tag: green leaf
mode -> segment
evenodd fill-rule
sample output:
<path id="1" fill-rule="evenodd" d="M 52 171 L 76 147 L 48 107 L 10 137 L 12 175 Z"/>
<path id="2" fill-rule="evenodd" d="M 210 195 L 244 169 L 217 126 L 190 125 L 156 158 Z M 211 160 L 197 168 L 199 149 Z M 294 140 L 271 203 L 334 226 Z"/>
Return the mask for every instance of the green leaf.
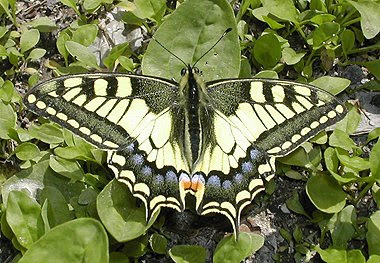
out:
<path id="1" fill-rule="evenodd" d="M 347 262 L 347 255 L 345 250 L 340 250 L 329 248 L 324 250 L 319 247 L 319 245 L 315 247 L 315 249 L 319 254 L 324 262 L 331 263 L 335 263 L 339 262 L 344 263 L 342 262 Z"/>
<path id="2" fill-rule="evenodd" d="M 331 22 L 335 20 L 336 18 L 337 17 L 331 14 L 318 14 L 314 16 L 310 19 L 310 22 L 314 23 L 318 25 L 320 25 L 327 22 Z"/>
<path id="3" fill-rule="evenodd" d="M 356 176 L 349 177 L 347 173 L 346 173 L 342 176 L 338 174 L 339 160 L 337 156 L 337 154 L 334 148 L 330 147 L 328 147 L 324 152 L 324 158 L 326 166 L 326 167 L 330 173 L 335 179 L 336 180 L 343 183 L 346 183 L 358 180 Z"/>
<path id="4" fill-rule="evenodd" d="M 114 66 L 115 62 L 120 56 L 125 55 L 133 53 L 132 52 L 129 46 L 129 43 L 127 42 L 125 43 L 124 43 L 117 45 L 111 49 L 110 53 L 104 58 L 103 63 L 110 71 Z"/>
<path id="5" fill-rule="evenodd" d="M 297 63 L 305 56 L 306 52 L 303 52 L 297 53 L 291 48 L 285 47 L 282 51 L 282 58 L 287 65 L 293 65 Z"/>
<path id="6" fill-rule="evenodd" d="M 98 8 L 99 8 L 102 2 L 101 0 L 84 0 L 83 5 L 84 9 L 89 12 L 91 13 L 97 9 Z"/>
<path id="7" fill-rule="evenodd" d="M 28 58 L 27 56 L 27 60 L 30 60 L 35 61 L 39 59 L 45 55 L 46 54 L 46 50 L 44 49 L 38 48 L 33 49 L 31 52 L 30 51 Z"/>
<path id="8" fill-rule="evenodd" d="M 7 222 L 14 233 L 16 237 L 19 244 L 28 249 L 31 248 L 32 244 L 36 241 L 42 236 L 44 229 L 42 219 L 40 215 L 40 205 L 34 200 L 28 196 L 25 192 L 17 191 L 13 191 L 9 193 L 7 201 L 7 209 L 6 218 Z"/>
<path id="9" fill-rule="evenodd" d="M 46 123 L 39 126 L 34 125 L 29 128 L 29 135 L 46 143 L 51 144 L 55 144 L 62 143 L 63 139 L 62 130 L 55 125 L 50 123 Z"/>
<path id="10" fill-rule="evenodd" d="M 254 78 L 264 78 L 277 79 L 279 78 L 277 72 L 276 72 L 272 70 L 263 70 L 261 71 L 254 76 Z"/>
<path id="11" fill-rule="evenodd" d="M 68 59 L 69 53 L 66 48 L 65 45 L 66 42 L 70 40 L 70 36 L 64 31 L 61 31 L 58 36 L 56 43 L 57 48 L 59 52 L 63 57 L 67 66 L 68 63 Z"/>
<path id="12" fill-rule="evenodd" d="M 134 68 L 134 65 L 133 60 L 134 59 L 123 56 L 120 56 L 118 59 L 119 62 L 122 67 L 128 71 L 132 72 Z"/>
<path id="13" fill-rule="evenodd" d="M 314 85 L 334 95 L 338 94 L 344 90 L 349 86 L 351 81 L 347 79 L 343 78 L 327 76 L 323 76 L 311 82 L 310 84 Z"/>
<path id="14" fill-rule="evenodd" d="M 168 242 L 166 238 L 164 236 L 157 233 L 154 233 L 150 238 L 149 242 L 152 249 L 155 253 L 162 254 L 166 254 L 166 251 Z"/>
<path id="15" fill-rule="evenodd" d="M 304 148 L 300 147 L 294 151 L 288 155 L 287 155 L 283 157 L 279 157 L 277 160 L 282 163 L 289 165 L 299 166 L 302 167 L 306 167 L 310 162 L 308 155 L 305 150 Z"/>
<path id="16" fill-rule="evenodd" d="M 380 262 L 380 255 L 371 255 L 368 260 L 367 263 L 376 263 Z"/>
<path id="17" fill-rule="evenodd" d="M 34 47 L 38 43 L 40 38 L 40 34 L 38 30 L 36 29 L 31 29 L 22 33 L 20 39 L 20 43 L 21 53 L 24 53 Z"/>
<path id="18" fill-rule="evenodd" d="M 298 18 L 297 9 L 295 8 L 294 3 L 292 0 L 261 0 L 263 7 L 275 16 L 281 19 L 289 21 L 297 24 L 298 22 Z"/>
<path id="19" fill-rule="evenodd" d="M 370 164 L 369 161 L 357 156 L 354 156 L 350 157 L 347 151 L 337 148 L 334 150 L 336 150 L 337 156 L 341 163 L 346 166 L 356 170 L 357 171 L 361 171 L 366 170 L 370 168 Z"/>
<path id="20" fill-rule="evenodd" d="M 97 36 L 98 32 L 98 28 L 96 25 L 92 24 L 89 24 L 78 27 L 75 31 L 74 30 L 72 37 L 72 41 L 73 41 L 82 45 L 86 47 L 90 46 L 95 40 Z"/>
<path id="21" fill-rule="evenodd" d="M 361 120 L 361 115 L 356 107 L 348 105 L 348 112 L 344 119 L 337 123 L 335 128 L 343 131 L 347 134 L 352 134 L 355 132 L 359 125 Z"/>
<path id="22" fill-rule="evenodd" d="M 0 39 L 8 32 L 7 28 L 3 26 L 0 26 Z"/>
<path id="23" fill-rule="evenodd" d="M 380 141 L 379 139 L 372 149 L 370 153 L 369 159 L 370 165 L 369 163 L 372 176 L 378 180 L 380 180 Z"/>
<path id="24" fill-rule="evenodd" d="M 376 59 L 378 60 L 375 60 L 363 63 L 363 64 L 376 78 L 376 79 L 380 80 L 380 59 Z"/>
<path id="25" fill-rule="evenodd" d="M 94 68 L 99 69 L 96 58 L 93 52 L 91 51 L 86 47 L 76 42 L 72 41 L 65 41 L 65 46 L 68 52 L 79 61 L 83 63 L 85 65 Z"/>
<path id="26" fill-rule="evenodd" d="M 18 159 L 23 160 L 31 160 L 40 155 L 40 151 L 38 147 L 34 144 L 32 143 L 26 142 L 19 145 L 18 145 L 14 151 Z"/>
<path id="27" fill-rule="evenodd" d="M 178 246 L 174 246 L 169 250 L 169 254 L 172 260 L 176 263 L 204 263 L 206 258 L 206 251 L 203 247 L 194 245 L 176 245 Z"/>
<path id="28" fill-rule="evenodd" d="M 275 35 L 270 33 L 271 34 L 266 34 L 259 37 L 254 44 L 253 51 L 254 58 L 265 68 L 271 68 L 275 66 L 279 61 L 281 57 L 281 46 L 279 41 Z"/>
<path id="29" fill-rule="evenodd" d="M 341 40 L 343 53 L 347 56 L 349 51 L 351 51 L 354 46 L 355 42 L 355 36 L 354 32 L 348 29 L 345 29 L 341 34 L 340 36 Z"/>
<path id="30" fill-rule="evenodd" d="M 264 242 L 264 238 L 258 234 L 245 232 L 241 232 L 236 242 L 235 237 L 231 235 L 224 238 L 219 242 L 215 250 L 213 257 L 213 263 L 232 262 L 236 262 L 236 263 L 240 262 L 250 255 L 254 254 L 258 250 L 263 246 Z"/>
<path id="31" fill-rule="evenodd" d="M 297 190 L 295 190 L 292 192 L 292 196 L 287 200 L 286 199 L 286 204 L 289 209 L 294 212 L 299 214 L 304 215 L 307 217 L 309 217 L 305 210 L 300 202 L 299 197 Z"/>
<path id="32" fill-rule="evenodd" d="M 313 49 L 317 49 L 324 45 L 329 43 L 332 39 L 332 38 L 336 37 L 340 29 L 340 25 L 338 23 L 330 22 L 326 22 L 315 29 L 313 33 Z"/>
<path id="33" fill-rule="evenodd" d="M 349 205 L 339 212 L 337 221 L 334 228 L 331 232 L 331 236 L 333 241 L 334 248 L 342 249 L 346 249 L 347 247 L 347 243 L 354 237 L 355 231 L 354 225 L 356 225 L 356 216 L 354 207 L 351 205 Z"/>
<path id="34" fill-rule="evenodd" d="M 131 257 L 137 258 L 142 256 L 146 253 L 147 249 L 148 239 L 148 235 L 143 235 L 145 236 L 140 236 L 140 237 L 131 241 L 125 243 L 125 244 L 122 251 L 128 256 Z"/>
<path id="35" fill-rule="evenodd" d="M 380 245 L 379 247 L 380 241 L 380 211 L 376 211 L 376 212 L 372 214 L 368 221 L 367 225 L 367 229 L 366 238 L 370 255 L 380 255 Z"/>
<path id="36" fill-rule="evenodd" d="M 224 78 L 235 78 L 239 75 L 240 69 L 240 45 L 238 40 L 236 24 L 234 14 L 230 5 L 224 0 L 190 0 L 182 3 L 165 21 L 158 29 L 154 36 L 161 43 L 169 50 L 180 58 L 187 64 L 191 65 L 205 53 L 210 48 L 214 45 L 226 29 L 231 28 L 233 29 L 209 52 L 197 63 L 197 67 L 203 72 L 203 79 L 207 81 Z M 150 41 L 146 52 L 142 61 L 142 70 L 144 75 L 158 76 L 163 78 L 181 80 L 180 72 L 184 66 L 182 62 L 167 52 L 155 41 Z M 186 34 L 177 34 L 179 27 L 181 32 L 186 32 Z M 212 23 L 210 23 L 210 17 L 212 17 Z M 161 65 L 168 65 L 164 67 Z"/>
<path id="37" fill-rule="evenodd" d="M 4 102 L 8 103 L 12 101 L 12 99 L 14 96 L 15 91 L 14 86 L 12 82 L 8 80 L 6 80 L 3 84 L 0 89 L 0 99 Z"/>
<path id="38" fill-rule="evenodd" d="M 375 37 L 380 31 L 380 18 L 378 14 L 380 13 L 380 4 L 375 1 L 367 0 L 360 1 L 356 2 L 349 0 L 346 1 L 351 4 L 356 9 L 357 9 L 361 16 L 361 28 L 364 35 L 367 39 L 371 39 Z"/>
<path id="39" fill-rule="evenodd" d="M 67 222 L 56 227 L 47 233 L 30 248 L 18 262 L 21 263 L 52 263 L 57 262 L 58 257 L 60 262 L 80 263 L 84 262 L 101 263 L 108 262 L 108 239 L 107 234 L 102 225 L 96 220 L 89 218 L 82 218 Z"/>
<path id="40" fill-rule="evenodd" d="M 356 147 L 355 143 L 354 142 L 349 136 L 348 134 L 343 131 L 339 129 L 335 129 L 329 138 L 329 142 L 330 146 L 342 148 L 343 149 L 349 151 Z"/>
<path id="41" fill-rule="evenodd" d="M 136 0 L 134 1 L 136 8 L 133 12 L 137 17 L 144 19 L 144 18 L 148 18 L 155 21 L 160 24 L 161 20 L 165 13 L 166 7 L 166 1 L 164 0 Z"/>
<path id="42" fill-rule="evenodd" d="M 42 190 L 40 198 L 41 198 L 41 202 L 47 201 L 47 209 L 48 223 L 50 228 L 54 227 L 61 224 L 73 219 L 71 214 L 67 203 L 62 193 L 55 187 L 47 186 Z"/>
<path id="43" fill-rule="evenodd" d="M 374 128 L 368 135 L 366 142 L 367 143 L 379 137 L 380 137 L 380 127 L 376 127 L 378 128 Z"/>
<path id="44" fill-rule="evenodd" d="M 309 197 L 312 202 L 317 208 L 323 212 L 328 213 L 336 213 L 342 210 L 345 205 L 346 194 L 341 188 L 339 184 L 330 176 L 317 175 L 310 178 L 307 183 L 306 187 L 306 191 Z"/>
<path id="45" fill-rule="evenodd" d="M 5 139 L 10 139 L 9 135 L 8 134 L 10 130 L 15 128 L 16 126 L 16 114 L 13 109 L 11 105 L 7 104 L 9 105 L 4 104 L 2 100 L 0 100 L 0 113 L 1 111 L 0 118 L 0 138 Z"/>
<path id="46" fill-rule="evenodd" d="M 32 27 L 37 29 L 41 32 L 51 32 L 57 29 L 58 28 L 54 22 L 48 17 L 39 17 L 28 23 L 28 25 L 32 26 Z"/>
<path id="47" fill-rule="evenodd" d="M 136 205 L 136 200 L 127 189 L 127 186 L 113 179 L 102 191 L 97 198 L 97 208 L 100 219 L 108 231 L 117 241 L 122 242 L 132 240 L 144 234 L 154 221 L 156 219 L 151 220 L 147 226 L 146 221 L 146 214 L 144 206 L 138 207 Z M 155 216 L 158 216 L 157 212 Z"/>
<path id="48" fill-rule="evenodd" d="M 73 181 L 82 180 L 84 176 L 84 173 L 81 167 L 78 163 L 77 161 L 64 159 L 56 156 L 51 155 L 50 158 L 50 162 L 49 164 L 52 169 L 59 174 L 68 178 L 72 179 Z"/>

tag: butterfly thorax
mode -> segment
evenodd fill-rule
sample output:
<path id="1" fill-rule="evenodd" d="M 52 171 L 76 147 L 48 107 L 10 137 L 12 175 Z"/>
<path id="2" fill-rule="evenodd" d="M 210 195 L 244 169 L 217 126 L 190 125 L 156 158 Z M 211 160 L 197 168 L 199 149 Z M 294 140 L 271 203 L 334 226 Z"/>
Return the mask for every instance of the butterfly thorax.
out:
<path id="1" fill-rule="evenodd" d="M 182 78 L 180 82 L 181 98 L 183 102 L 182 104 L 185 112 L 185 123 L 183 147 L 185 157 L 191 170 L 193 170 L 193 168 L 202 154 L 203 144 L 203 135 L 204 127 L 201 118 L 204 114 L 207 101 L 206 96 L 203 90 L 203 81 L 201 80 L 197 69 L 194 69 L 189 66 L 182 72 Z"/>

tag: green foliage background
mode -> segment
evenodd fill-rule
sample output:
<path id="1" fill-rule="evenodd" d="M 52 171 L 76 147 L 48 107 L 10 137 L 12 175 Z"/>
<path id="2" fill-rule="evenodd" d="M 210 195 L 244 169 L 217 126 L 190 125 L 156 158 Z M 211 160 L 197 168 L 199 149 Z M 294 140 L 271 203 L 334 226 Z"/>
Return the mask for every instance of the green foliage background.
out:
<path id="1" fill-rule="evenodd" d="M 189 0 L 185 1 L 143 0 L 128 1 L 98 0 L 60 0 L 59 10 L 71 11 L 74 15 L 68 28 L 58 24 L 50 17 L 41 15 L 31 19 L 25 19 L 17 8 L 20 1 L 2 0 L 0 4 L 0 56 L 2 67 L 0 80 L 1 206 L 1 232 L 12 244 L 16 252 L 14 262 L 54 262 L 59 257 L 64 262 L 132 262 L 147 255 L 177 262 L 203 262 L 212 258 L 214 262 L 239 262 L 257 251 L 264 243 L 264 238 L 258 234 L 242 232 L 237 242 L 230 235 L 221 240 L 214 251 L 206 251 L 203 246 L 173 245 L 164 224 L 165 218 L 156 214 L 151 222 L 145 223 L 145 211 L 128 192 L 125 186 L 110 178 L 105 162 L 105 154 L 57 125 L 32 115 L 23 108 L 20 94 L 46 76 L 47 71 L 57 75 L 82 72 L 101 71 L 135 72 L 141 69 L 144 74 L 178 79 L 183 64 L 150 39 L 152 35 L 186 63 L 194 63 L 218 38 L 228 27 L 233 29 L 220 43 L 197 64 L 206 80 L 235 77 L 285 78 L 311 83 L 334 94 L 351 93 L 350 80 L 332 76 L 336 69 L 352 65 L 359 65 L 368 68 L 370 81 L 361 87 L 374 92 L 380 89 L 379 33 L 380 29 L 380 1 L 368 0 L 248 0 L 228 2 L 224 0 Z M 314 206 L 313 210 L 305 209 L 296 190 L 285 204 L 291 211 L 302 216 L 317 229 L 312 240 L 302 230 L 302 225 L 280 230 L 280 234 L 295 251 L 290 256 L 295 262 L 309 262 L 319 258 L 326 262 L 380 262 L 380 192 L 378 184 L 380 179 L 380 127 L 369 133 L 365 141 L 356 144 L 353 135 L 362 117 L 357 106 L 346 103 L 350 112 L 331 132 L 322 132 L 290 155 L 277 160 L 277 174 L 304 182 L 307 196 Z M 151 41 L 133 50 L 131 42 L 114 45 L 100 62 L 91 49 L 98 38 L 105 34 L 100 21 L 117 6 L 124 26 L 145 29 L 144 39 Z M 287 246 L 271 256 L 275 262 L 288 262 Z M 374 200 L 373 206 L 363 211 L 362 206 L 368 204 L 367 200 Z M 267 190 L 269 194 L 276 190 L 272 183 Z"/>

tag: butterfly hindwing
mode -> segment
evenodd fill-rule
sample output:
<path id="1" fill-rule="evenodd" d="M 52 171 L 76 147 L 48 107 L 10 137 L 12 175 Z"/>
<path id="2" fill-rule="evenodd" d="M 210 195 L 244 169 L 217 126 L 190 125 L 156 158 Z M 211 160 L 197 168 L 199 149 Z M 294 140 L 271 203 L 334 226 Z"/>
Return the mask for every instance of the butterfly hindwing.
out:
<path id="1" fill-rule="evenodd" d="M 179 120 L 183 119 L 183 111 L 174 105 L 178 97 L 178 89 L 177 84 L 167 80 L 142 76 L 122 74 L 109 74 L 95 73 L 93 74 L 73 75 L 56 78 L 40 84 L 31 90 L 25 97 L 24 102 L 26 106 L 37 114 L 60 124 L 99 148 L 109 151 L 108 156 L 109 166 L 119 180 L 127 184 L 131 192 L 145 203 L 148 217 L 161 206 L 168 206 L 178 210 L 184 210 L 184 205 L 181 199 L 178 184 L 178 178 L 181 173 L 188 173 L 187 163 L 183 159 L 178 140 L 182 137 L 183 129 L 174 128 L 180 126 Z M 178 120 L 174 121 L 174 114 Z"/>
<path id="2" fill-rule="evenodd" d="M 197 165 L 197 172 L 205 176 L 205 190 L 198 203 L 197 211 L 203 214 L 213 212 L 220 212 L 228 217 L 236 230 L 239 223 L 241 210 L 250 203 L 256 194 L 264 189 L 264 182 L 275 173 L 274 157 L 283 156 L 292 151 L 308 139 L 344 117 L 345 110 L 341 103 L 332 95 L 310 85 L 284 81 L 264 79 L 235 79 L 231 80 L 223 80 L 206 83 L 210 104 L 207 111 L 212 121 L 212 130 L 205 146 L 204 157 Z"/>

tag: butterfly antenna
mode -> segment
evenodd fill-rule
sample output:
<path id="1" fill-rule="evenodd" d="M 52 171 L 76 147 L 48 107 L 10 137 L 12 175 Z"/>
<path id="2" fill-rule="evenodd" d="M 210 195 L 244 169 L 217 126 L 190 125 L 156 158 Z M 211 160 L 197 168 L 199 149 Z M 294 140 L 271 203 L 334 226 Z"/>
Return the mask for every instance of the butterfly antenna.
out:
<path id="1" fill-rule="evenodd" d="M 153 36 L 152 35 L 152 39 L 156 41 L 162 48 L 172 55 L 180 61 L 187 67 L 187 64 L 178 56 L 168 49 L 162 44 Z"/>
<path id="2" fill-rule="evenodd" d="M 230 32 L 232 29 L 233 28 L 229 28 L 225 30 L 225 31 L 215 43 L 215 44 L 210 47 L 201 57 L 199 57 L 193 65 L 192 68 L 194 68 L 197 63 L 207 54 L 224 38 L 226 34 Z"/>

